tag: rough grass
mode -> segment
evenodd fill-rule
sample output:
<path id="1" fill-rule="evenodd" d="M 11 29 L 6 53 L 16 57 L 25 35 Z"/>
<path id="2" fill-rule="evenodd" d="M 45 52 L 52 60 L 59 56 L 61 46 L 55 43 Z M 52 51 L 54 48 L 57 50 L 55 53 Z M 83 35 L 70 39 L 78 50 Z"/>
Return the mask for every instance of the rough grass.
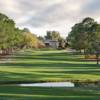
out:
<path id="1" fill-rule="evenodd" d="M 9 56 L 3 61 L 1 61 L 0 66 L 0 82 L 5 81 L 5 82 L 10 81 L 33 81 L 31 82 L 38 81 L 57 81 L 78 80 L 83 81 L 88 80 L 95 81 L 100 80 L 100 67 L 99 65 L 97 66 L 95 61 L 85 61 L 83 60 L 81 55 L 77 55 L 69 53 L 62 51 L 34 51 L 28 50 L 30 51 L 21 51 Z"/>

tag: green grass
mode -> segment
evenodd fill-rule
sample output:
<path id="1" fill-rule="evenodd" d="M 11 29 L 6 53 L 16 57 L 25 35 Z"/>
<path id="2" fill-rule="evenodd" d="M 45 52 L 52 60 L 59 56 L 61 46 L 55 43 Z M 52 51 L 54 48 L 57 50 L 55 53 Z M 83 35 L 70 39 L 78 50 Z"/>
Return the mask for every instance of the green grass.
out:
<path id="1" fill-rule="evenodd" d="M 0 64 L 0 83 L 3 82 L 16 81 L 14 82 L 28 81 L 32 82 L 37 81 L 37 82 L 44 81 L 65 81 L 70 80 L 77 81 L 75 80 L 85 81 L 89 80 L 94 81 L 100 80 L 100 67 L 99 65 L 97 66 L 95 61 L 87 61 L 83 60 L 82 56 L 80 55 L 71 54 L 63 51 L 56 51 L 58 50 L 50 51 L 34 51 L 28 50 L 24 52 L 22 51 L 21 51 L 7 57 L 3 60 L 4 59 L 1 59 Z M 76 88 L 44 88 L 28 87 L 8 86 L 3 85 L 1 86 L 0 84 L 0 100 L 100 100 L 100 89 L 95 87 L 93 88 L 88 87 L 84 88 L 80 87 Z"/>
<path id="2" fill-rule="evenodd" d="M 93 81 L 100 80 L 100 66 L 98 66 L 97 67 L 96 62 L 92 61 L 84 61 L 80 55 L 70 54 L 66 52 L 62 51 L 27 51 L 25 52 L 21 51 L 7 58 L 11 60 L 7 62 L 6 61 L 6 60 L 0 63 L 0 82 L 5 81 L 40 81 L 59 81 L 74 80 L 78 80 L 82 81 L 87 80 L 91 80 Z"/>
<path id="3" fill-rule="evenodd" d="M 100 91 L 95 89 L 90 89 L 74 88 L 41 88 L 25 87 L 9 86 L 0 86 L 0 100 L 100 100 Z"/>

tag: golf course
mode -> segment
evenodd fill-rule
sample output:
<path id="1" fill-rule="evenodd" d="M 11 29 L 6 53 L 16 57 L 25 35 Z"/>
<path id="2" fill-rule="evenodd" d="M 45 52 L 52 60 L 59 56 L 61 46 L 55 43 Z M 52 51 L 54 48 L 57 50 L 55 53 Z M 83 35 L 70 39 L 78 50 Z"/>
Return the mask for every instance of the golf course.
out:
<path id="1" fill-rule="evenodd" d="M 28 87 L 21 87 L 16 84 L 22 83 L 26 83 L 50 82 L 64 82 L 69 81 L 74 82 L 78 81 L 81 82 L 85 82 L 89 81 L 91 82 L 95 82 L 100 80 L 100 66 L 98 65 L 96 65 L 96 61 L 89 61 L 85 60 L 83 55 L 67 52 L 67 50 L 52 50 L 48 51 L 40 50 L 21 50 L 15 52 L 10 55 L 8 55 L 5 57 L 1 58 L 2 62 L 0 62 L 0 100 L 67 100 L 65 99 L 72 100 L 100 100 L 100 91 L 99 86 L 97 87 L 94 86 L 90 88 L 91 87 L 85 87 L 63 88 L 57 87 L 59 88 L 53 87 Z"/>
<path id="2" fill-rule="evenodd" d="M 29 82 L 27 81 L 34 82 L 39 82 L 44 81 L 42 82 L 57 81 L 69 81 L 67 80 L 74 81 L 78 80 L 81 81 L 88 81 L 86 80 L 95 81 L 100 80 L 100 69 L 99 65 L 96 65 L 96 61 L 89 61 L 85 60 L 83 55 L 77 55 L 69 53 L 65 51 L 59 51 L 55 50 L 56 51 L 21 51 L 14 53 L 16 54 L 8 55 L 1 64 L 0 62 L 0 82 L 19 81 L 19 82 L 24 81 Z"/>
<path id="3" fill-rule="evenodd" d="M 100 90 L 95 89 L 81 88 L 44 88 L 38 87 L 40 88 L 36 87 L 23 87 L 7 86 L 3 86 L 1 87 L 0 88 L 0 100 L 100 100 Z"/>
<path id="4" fill-rule="evenodd" d="M 100 0 L 0 0 L 0 100 L 100 100 L 100 14 L 99 16 L 100 10 Z"/>

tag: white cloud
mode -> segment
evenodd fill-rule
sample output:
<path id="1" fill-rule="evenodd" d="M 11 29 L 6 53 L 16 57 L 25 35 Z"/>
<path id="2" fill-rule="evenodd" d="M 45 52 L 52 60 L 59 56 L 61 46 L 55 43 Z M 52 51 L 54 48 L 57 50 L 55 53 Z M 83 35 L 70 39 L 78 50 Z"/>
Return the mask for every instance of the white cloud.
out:
<path id="1" fill-rule="evenodd" d="M 31 30 L 39 35 L 45 35 L 45 32 L 48 30 L 57 30 L 61 32 L 63 37 L 67 36 L 68 33 L 73 25 L 81 20 L 82 20 L 82 18 L 89 16 L 94 18 L 98 21 L 100 21 L 100 14 L 98 13 L 100 10 L 100 5 L 99 7 L 100 1 L 100 0 L 1 0 L 0 3 L 0 11 L 16 21 L 17 26 L 21 27 L 27 27 L 31 29 Z"/>

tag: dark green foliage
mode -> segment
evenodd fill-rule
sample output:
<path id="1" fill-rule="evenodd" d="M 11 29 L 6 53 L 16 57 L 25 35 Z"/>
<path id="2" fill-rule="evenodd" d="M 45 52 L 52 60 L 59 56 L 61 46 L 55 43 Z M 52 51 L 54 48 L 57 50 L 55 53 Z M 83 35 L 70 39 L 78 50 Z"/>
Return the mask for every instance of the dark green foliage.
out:
<path id="1" fill-rule="evenodd" d="M 55 40 L 59 40 L 61 37 L 59 32 L 55 31 L 47 31 L 47 35 L 45 37 L 46 39 Z"/>
<path id="2" fill-rule="evenodd" d="M 45 37 L 39 36 L 38 38 L 39 40 L 44 42 L 45 39 L 43 38 Z"/>
<path id="3" fill-rule="evenodd" d="M 100 26 L 96 21 L 95 23 L 94 19 L 88 17 L 86 18 L 82 21 L 83 22 L 78 23 L 73 26 L 71 31 L 70 34 L 69 34 L 67 39 L 71 47 L 77 50 L 82 50 L 83 48 L 85 52 L 94 53 L 96 52 L 96 49 L 97 45 L 96 47 L 96 42 L 100 41 Z"/>
<path id="4" fill-rule="evenodd" d="M 26 87 L 10 86 L 0 86 L 0 100 L 100 100 L 100 93 L 99 89 L 95 88 L 90 88 L 92 89 L 88 88 L 50 88 L 34 87 Z"/>

